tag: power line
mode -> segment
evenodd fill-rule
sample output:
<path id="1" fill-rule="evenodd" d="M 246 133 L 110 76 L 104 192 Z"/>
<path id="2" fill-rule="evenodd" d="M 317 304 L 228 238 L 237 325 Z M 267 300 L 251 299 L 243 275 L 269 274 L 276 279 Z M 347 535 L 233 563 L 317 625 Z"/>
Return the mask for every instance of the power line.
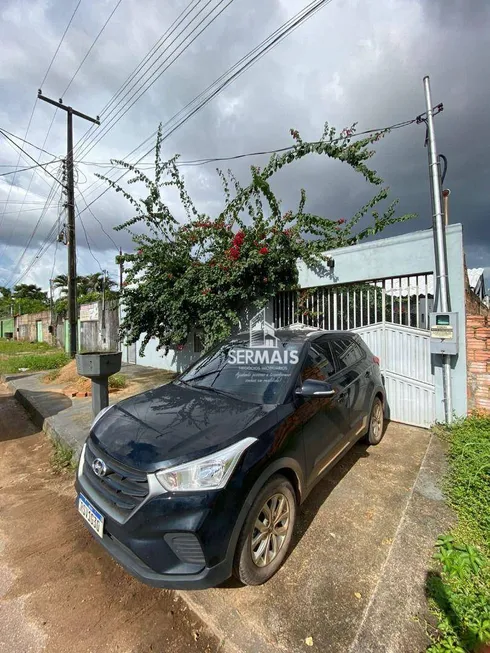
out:
<path id="1" fill-rule="evenodd" d="M 56 227 L 56 223 L 48 235 L 45 241 L 31 262 L 28 268 L 16 282 L 17 283 L 22 280 L 39 259 L 47 252 L 54 241 L 48 242 L 52 236 Z M 390 131 L 408 126 L 416 122 L 416 119 L 410 119 L 385 127 L 367 130 L 354 134 L 353 137 L 359 137 L 379 132 Z M 248 153 L 242 156 L 248 156 L 284 152 L 293 149 L 294 145 L 289 147 L 279 148 L 272 150 L 266 150 L 255 153 Z M 94 204 L 110 188 L 107 188 L 98 196 L 88 204 L 83 195 L 83 200 L 87 207 L 78 211 L 78 215 L 88 210 L 95 216 L 91 211 L 90 206 Z M 124 174 L 119 177 L 116 181 L 117 182 L 126 174 L 127 170 Z M 344 137 L 340 137 L 333 142 L 340 141 Z M 230 157 L 220 157 L 220 159 L 227 159 Z M 149 153 L 145 153 L 145 157 Z"/>
<path id="2" fill-rule="evenodd" d="M 39 211 L 40 209 L 40 207 L 39 206 L 32 208 L 24 209 L 20 211 L 22 213 L 35 211 Z M 7 215 L 18 214 L 19 212 L 19 210 L 15 209 L 17 210 L 9 211 L 7 211 L 3 214 Z"/>
<path id="3" fill-rule="evenodd" d="M 58 218 L 52 226 L 46 237 L 45 241 L 42 243 L 34 257 L 32 259 L 25 271 L 18 277 L 16 281 L 11 284 L 11 287 L 15 286 L 23 280 L 34 266 L 37 261 L 41 259 L 51 246 L 56 241 L 57 237 L 53 238 L 53 236 L 56 231 L 58 224 Z"/>
<path id="4" fill-rule="evenodd" d="M 34 144 L 33 143 L 14 134 L 2 127 L 0 129 L 7 134 L 8 134 L 12 137 L 25 143 L 36 149 L 53 157 L 54 157 L 58 156 Z"/>
<path id="5" fill-rule="evenodd" d="M 208 157 L 192 160 L 184 160 L 177 163 L 177 167 L 186 166 L 195 166 L 218 162 L 222 162 L 263 155 L 270 155 L 276 153 L 283 153 L 294 149 L 297 145 L 291 145 L 279 148 L 250 152 L 227 156 L 215 157 Z M 383 131 L 391 131 L 414 123 L 416 119 L 386 127 L 366 130 L 362 132 L 356 133 L 353 136 L 357 137 Z M 83 161 L 82 164 L 90 166 L 109 167 L 123 169 L 124 166 L 114 164 L 110 162 L 91 162 Z M 141 166 L 154 167 L 154 162 L 141 162 L 137 165 Z"/>
<path id="6" fill-rule="evenodd" d="M 228 0 L 226 5 L 214 16 L 203 27 L 168 64 L 165 68 L 161 69 L 168 60 L 183 44 L 211 15 L 220 6 L 227 0 L 220 0 L 183 40 L 160 65 L 143 84 L 124 104 L 121 108 L 117 110 L 114 116 L 108 122 L 106 116 L 104 127 L 102 133 L 97 132 L 92 141 L 84 144 L 78 152 L 79 157 L 87 155 L 113 128 L 139 100 L 156 82 L 163 74 L 192 44 L 229 6 L 235 0 Z M 202 10 L 195 16 L 193 20 L 213 1 L 209 0 Z M 173 43 L 187 28 L 186 26 L 172 42 Z M 132 89 L 122 98 L 123 102 Z M 154 79 L 148 84 L 153 77 Z"/>
<path id="7" fill-rule="evenodd" d="M 62 44 L 66 34 L 80 5 L 81 0 L 79 0 L 72 14 L 55 51 L 52 57 L 42 81 L 41 86 L 44 84 L 48 76 L 54 61 Z M 33 105 L 28 123 L 24 137 L 26 140 L 30 128 L 37 104 L 37 96 Z M 15 174 L 8 192 L 8 200 L 10 197 L 11 191 L 15 181 Z M 19 155 L 16 167 L 19 167 L 21 156 L 20 152 Z M 0 225 L 2 224 L 5 213 L 5 211 L 0 218 Z M 51 125 L 48 132 L 48 135 L 51 128 Z M 50 156 L 56 156 L 51 154 L 50 154 Z M 36 163 L 40 163 L 37 160 Z M 25 196 L 27 196 L 27 190 Z M 47 138 L 46 136 L 45 143 Z M 51 124 L 52 126 L 53 120 Z"/>
<path id="8" fill-rule="evenodd" d="M 158 40 L 139 64 L 128 77 L 125 82 L 102 109 L 99 114 L 102 118 L 109 108 L 142 69 L 165 42 L 167 38 L 174 30 L 176 25 L 180 24 L 188 15 L 192 11 L 191 7 L 196 0 L 191 0 L 191 1 L 176 19 Z M 87 139 L 87 138 L 94 128 L 92 124 L 76 144 L 76 148 L 81 146 L 82 142 Z M 201 2 L 201 0 L 197 0 L 197 5 Z"/>
<path id="9" fill-rule="evenodd" d="M 51 60 L 47 70 L 40 85 L 41 88 L 43 86 L 48 76 L 55 59 L 63 42 L 67 32 L 81 3 L 81 0 L 79 0 L 73 12 L 65 29 Z"/>
<path id="10" fill-rule="evenodd" d="M 314 0 L 273 32 L 244 56 L 170 119 L 163 126 L 169 128 L 161 140 L 165 140 L 197 112 L 201 109 L 228 85 L 242 74 L 288 35 L 322 8 L 333 0 Z M 126 158 L 130 156 L 156 136 L 156 130 L 151 135 L 129 153 Z M 154 146 L 134 163 L 137 164 L 153 151 Z M 171 125 L 177 120 L 182 115 L 181 120 L 170 129 Z M 95 186 L 98 182 L 93 182 L 85 191 Z M 127 172 L 114 181 L 119 181 Z M 97 186 L 102 187 L 103 182 Z M 110 189 L 107 187 L 104 192 Z"/>
<path id="11" fill-rule="evenodd" d="M 43 167 L 47 165 L 51 165 L 52 164 L 61 162 L 63 160 L 58 158 L 46 163 L 42 164 L 38 163 L 35 165 L 18 169 L 14 171 L 5 172 L 0 174 L 0 177 L 18 173 L 34 169 L 39 167 Z"/>
<path id="12" fill-rule="evenodd" d="M 86 201 L 85 197 L 80 189 L 78 189 L 81 197 L 86 206 L 86 207 L 94 219 L 96 220 L 100 227 L 103 232 L 112 243 L 117 250 L 119 251 L 120 248 L 109 233 L 106 231 L 102 223 L 93 212 L 90 208 Z"/>
<path id="13" fill-rule="evenodd" d="M 58 183 L 62 185 L 60 181 L 48 170 L 43 166 L 46 164 L 41 164 L 38 162 L 27 152 L 19 145 L 14 141 L 0 128 L 0 133 L 25 155 L 30 159 L 35 162 L 36 165 L 32 168 L 42 168 L 48 174 Z"/>
<path id="14" fill-rule="evenodd" d="M 57 237 L 56 241 L 55 250 L 53 260 L 53 264 L 50 276 L 50 283 L 53 278 L 55 268 L 56 264 L 57 253 L 59 244 L 59 240 Z"/>
<path id="15" fill-rule="evenodd" d="M 72 83 L 96 44 L 98 40 L 104 31 L 107 25 L 118 8 L 123 0 L 118 0 L 105 22 L 90 46 L 87 52 L 83 58 L 79 65 L 62 94 L 62 98 L 66 94 Z"/>
<path id="16" fill-rule="evenodd" d="M 56 193 L 56 186 L 54 181 L 43 209 L 22 252 L 22 253 L 16 263 L 13 267 L 13 271 L 7 283 L 7 287 L 10 281 L 15 274 L 15 270 L 19 269 L 30 245 L 39 227 L 41 222 L 46 214 L 54 197 Z"/>
<path id="17" fill-rule="evenodd" d="M 87 246 L 92 257 L 95 260 L 99 267 L 102 273 L 104 273 L 104 271 L 99 260 L 94 254 L 91 247 L 86 229 L 81 215 L 79 211 L 78 212 L 78 217 L 80 220 L 81 225 L 84 233 Z"/>

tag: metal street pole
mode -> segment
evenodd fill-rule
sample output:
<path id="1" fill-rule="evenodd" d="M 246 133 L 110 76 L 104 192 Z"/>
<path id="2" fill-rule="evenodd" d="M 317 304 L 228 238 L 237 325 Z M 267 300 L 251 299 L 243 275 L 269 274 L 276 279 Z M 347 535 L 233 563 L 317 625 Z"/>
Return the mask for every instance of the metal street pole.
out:
<path id="1" fill-rule="evenodd" d="M 74 189 L 73 160 L 73 117 L 74 115 L 89 121 L 100 126 L 98 115 L 95 119 L 72 108 L 63 104 L 62 99 L 58 102 L 42 95 L 41 89 L 38 92 L 38 98 L 60 109 L 66 111 L 67 115 L 67 155 L 66 159 L 67 181 L 67 235 L 68 257 L 68 319 L 70 330 L 70 343 L 69 352 L 71 357 L 74 358 L 77 352 L 77 305 L 76 288 L 77 280 L 76 257 L 75 212 Z"/>
<path id="2" fill-rule="evenodd" d="M 120 248 L 119 251 L 119 290 L 121 293 L 123 286 L 123 271 L 122 252 L 122 248 Z"/>
<path id="3" fill-rule="evenodd" d="M 450 301 L 447 266 L 447 257 L 444 218 L 442 206 L 442 201 L 440 171 L 435 138 L 432 103 L 429 77 L 425 76 L 423 80 L 425 94 L 427 118 L 427 126 L 429 157 L 429 171 L 432 193 L 433 225 L 435 253 L 437 276 L 437 286 L 439 293 L 440 309 L 443 313 L 450 311 Z M 443 369 L 443 385 L 445 409 L 445 420 L 448 425 L 452 422 L 451 364 L 451 357 L 445 353 L 442 357 Z"/>

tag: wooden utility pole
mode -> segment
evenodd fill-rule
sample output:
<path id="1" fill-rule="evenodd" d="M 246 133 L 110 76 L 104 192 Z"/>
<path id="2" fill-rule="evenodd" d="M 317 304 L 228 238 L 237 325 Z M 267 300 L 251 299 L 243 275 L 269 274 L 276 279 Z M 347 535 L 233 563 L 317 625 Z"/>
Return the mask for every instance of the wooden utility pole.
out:
<path id="1" fill-rule="evenodd" d="M 71 358 L 75 357 L 77 350 L 77 309 L 76 286 L 77 277 L 76 262 L 75 214 L 74 187 L 73 160 L 73 117 L 74 115 L 91 122 L 100 125 L 100 121 L 98 115 L 95 119 L 72 108 L 64 105 L 61 98 L 58 102 L 42 95 L 41 89 L 39 89 L 37 98 L 67 112 L 67 154 L 66 161 L 67 183 L 66 187 L 67 193 L 67 215 L 68 275 L 68 318 L 70 330 L 70 344 L 69 351 Z"/>

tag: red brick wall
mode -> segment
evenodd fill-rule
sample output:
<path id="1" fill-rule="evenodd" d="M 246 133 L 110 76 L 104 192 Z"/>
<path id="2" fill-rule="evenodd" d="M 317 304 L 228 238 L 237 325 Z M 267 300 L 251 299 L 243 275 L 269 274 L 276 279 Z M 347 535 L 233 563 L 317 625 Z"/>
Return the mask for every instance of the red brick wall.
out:
<path id="1" fill-rule="evenodd" d="M 468 411 L 474 410 L 490 412 L 490 315 L 467 315 L 466 320 L 466 335 L 468 370 L 468 379 L 467 383 L 468 395 Z"/>

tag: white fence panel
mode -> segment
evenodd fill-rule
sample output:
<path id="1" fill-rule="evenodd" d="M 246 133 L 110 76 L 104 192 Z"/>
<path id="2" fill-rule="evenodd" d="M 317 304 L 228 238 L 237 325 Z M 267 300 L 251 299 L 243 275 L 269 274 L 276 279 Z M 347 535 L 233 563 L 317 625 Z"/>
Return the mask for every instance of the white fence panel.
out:
<path id="1" fill-rule="evenodd" d="M 425 330 L 386 323 L 377 324 L 354 330 L 362 337 L 373 353 L 380 358 L 380 365 L 384 380 L 389 410 L 389 419 L 417 426 L 428 427 L 435 421 L 435 388 L 430 356 L 430 337 Z"/>

